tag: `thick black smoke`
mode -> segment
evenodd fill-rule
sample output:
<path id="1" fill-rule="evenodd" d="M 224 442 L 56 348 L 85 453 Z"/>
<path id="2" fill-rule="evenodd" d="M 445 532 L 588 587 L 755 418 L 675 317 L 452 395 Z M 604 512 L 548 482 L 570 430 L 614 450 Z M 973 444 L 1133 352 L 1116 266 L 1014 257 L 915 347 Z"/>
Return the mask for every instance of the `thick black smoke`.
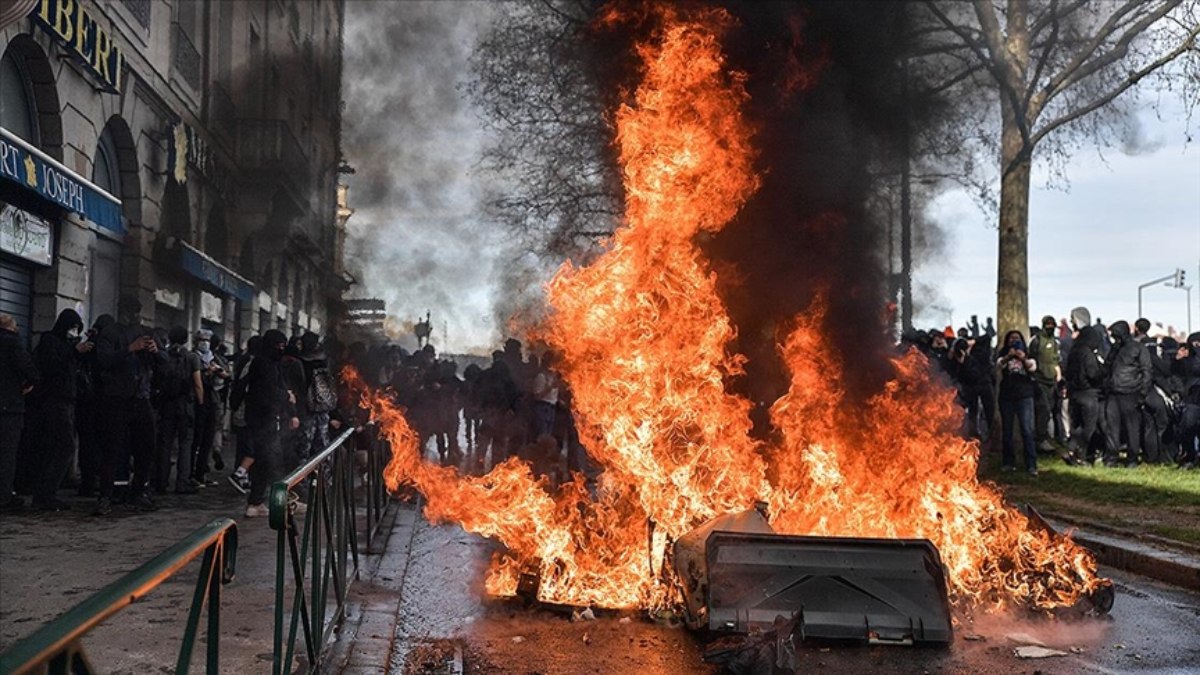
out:
<path id="1" fill-rule="evenodd" d="M 735 220 L 706 246 L 722 276 L 722 290 L 740 334 L 737 349 L 749 357 L 747 392 L 757 400 L 771 401 L 786 385 L 775 347 L 788 329 L 788 320 L 822 296 L 826 309 L 825 329 L 831 346 L 846 362 L 847 392 L 860 396 L 873 392 L 891 371 L 887 361 L 887 258 L 889 223 L 870 207 L 878 193 L 881 174 L 898 171 L 907 124 L 920 124 L 921 114 L 902 96 L 899 66 L 904 48 L 904 2 L 806 3 L 728 3 L 727 8 L 741 21 L 726 42 L 730 65 L 748 74 L 749 115 L 755 127 L 763 185 Z"/>

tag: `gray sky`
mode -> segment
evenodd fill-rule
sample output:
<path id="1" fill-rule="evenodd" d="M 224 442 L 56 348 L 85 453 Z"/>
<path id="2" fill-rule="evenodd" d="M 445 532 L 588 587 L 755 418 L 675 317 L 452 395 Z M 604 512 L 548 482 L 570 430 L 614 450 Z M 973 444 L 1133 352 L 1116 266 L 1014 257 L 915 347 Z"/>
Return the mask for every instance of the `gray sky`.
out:
<path id="1" fill-rule="evenodd" d="M 488 352 L 501 340 L 493 308 L 501 287 L 514 287 L 503 268 L 505 234 L 483 223 L 478 216 L 483 187 L 474 171 L 485 139 L 476 112 L 458 89 L 469 73 L 467 60 L 479 36 L 498 7 L 492 2 L 359 1 L 347 5 L 345 80 L 345 153 L 358 174 L 349 177 L 351 205 L 358 211 L 349 221 L 348 264 L 362 282 L 352 295 L 383 298 L 401 326 L 433 311 L 434 343 L 451 352 Z M 1030 218 L 1030 309 L 1033 322 L 1046 312 L 1062 318 L 1074 306 L 1084 304 L 1105 321 L 1137 318 L 1137 285 L 1183 267 L 1193 285 L 1193 331 L 1200 329 L 1200 148 L 1185 145 L 1185 124 L 1178 118 L 1159 120 L 1148 110 L 1141 118 L 1152 151 L 1129 157 L 1116 150 L 1104 151 L 1105 164 L 1095 150 L 1080 151 L 1067 167 L 1070 191 L 1044 189 L 1046 172 L 1035 168 Z M 916 319 L 922 326 L 962 325 L 971 314 L 994 316 L 997 236 L 994 215 L 982 212 L 964 192 L 946 192 L 935 201 L 930 214 L 945 232 L 944 252 L 917 266 L 917 284 L 935 288 L 938 296 Z M 1144 313 L 1149 319 L 1186 329 L 1185 292 L 1158 286 L 1144 291 Z"/>
<path id="2" fill-rule="evenodd" d="M 1065 318 L 1071 308 L 1082 304 L 1107 323 L 1124 318 L 1132 324 L 1137 317 L 1137 286 L 1182 268 L 1192 289 L 1192 331 L 1200 328 L 1200 146 L 1186 144 L 1186 122 L 1179 116 L 1159 120 L 1148 108 L 1140 115 L 1144 132 L 1156 150 L 1131 156 L 1116 150 L 1083 150 L 1073 157 L 1068 167 L 1069 191 L 1046 189 L 1046 170 L 1035 168 L 1030 201 L 1029 277 L 1031 322 L 1037 322 L 1045 313 Z M 953 319 L 954 326 L 962 326 L 973 313 L 983 319 L 995 314 L 997 235 L 995 215 L 983 213 L 964 192 L 954 191 L 939 196 L 930 213 L 948 235 L 944 253 L 916 268 L 917 282 L 936 287 L 944 299 L 944 312 L 929 308 L 916 318 L 930 327 L 943 327 Z M 1143 290 L 1143 314 L 1152 321 L 1187 329 L 1186 291 L 1159 286 Z"/>

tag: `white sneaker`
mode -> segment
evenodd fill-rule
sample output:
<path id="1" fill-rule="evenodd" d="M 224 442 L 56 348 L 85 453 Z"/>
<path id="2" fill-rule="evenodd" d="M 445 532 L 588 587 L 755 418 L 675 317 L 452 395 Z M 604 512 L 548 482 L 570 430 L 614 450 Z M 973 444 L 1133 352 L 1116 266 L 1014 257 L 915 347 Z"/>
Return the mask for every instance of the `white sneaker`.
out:
<path id="1" fill-rule="evenodd" d="M 248 518 L 265 517 L 269 515 L 269 507 L 265 504 L 251 504 L 247 506 L 245 513 L 245 517 Z"/>

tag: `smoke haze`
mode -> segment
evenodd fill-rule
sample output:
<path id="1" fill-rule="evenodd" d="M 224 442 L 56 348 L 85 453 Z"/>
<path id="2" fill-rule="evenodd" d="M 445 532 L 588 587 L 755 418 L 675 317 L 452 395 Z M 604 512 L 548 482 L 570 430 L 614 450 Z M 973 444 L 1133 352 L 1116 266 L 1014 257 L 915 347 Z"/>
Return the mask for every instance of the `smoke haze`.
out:
<path id="1" fill-rule="evenodd" d="M 357 211 L 349 220 L 346 251 L 347 267 L 360 283 L 350 293 L 352 297 L 381 297 L 397 325 L 405 326 L 432 311 L 433 341 L 442 351 L 462 352 L 486 350 L 499 338 L 492 318 L 494 259 L 502 238 L 479 218 L 482 189 L 469 174 L 477 163 L 484 138 L 474 111 L 460 88 L 469 71 L 467 60 L 497 7 L 491 2 L 426 2 L 348 2 L 346 10 L 344 81 L 344 145 L 347 161 L 357 172 L 348 178 L 350 206 Z M 401 343 L 414 340 L 410 334 L 401 336 Z"/>

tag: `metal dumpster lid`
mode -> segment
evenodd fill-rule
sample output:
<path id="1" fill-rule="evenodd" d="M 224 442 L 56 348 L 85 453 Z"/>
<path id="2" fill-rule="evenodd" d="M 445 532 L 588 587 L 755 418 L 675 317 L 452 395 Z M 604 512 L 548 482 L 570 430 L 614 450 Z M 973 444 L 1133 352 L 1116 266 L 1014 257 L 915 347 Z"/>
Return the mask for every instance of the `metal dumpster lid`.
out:
<path id="1" fill-rule="evenodd" d="M 713 531 L 706 540 L 705 626 L 710 630 L 747 632 L 771 627 L 777 617 L 797 618 L 796 633 L 802 638 L 862 640 L 889 644 L 948 643 L 953 639 L 947 590 L 939 553 L 929 540 L 916 540 L 816 537 L 720 531 Z"/>

